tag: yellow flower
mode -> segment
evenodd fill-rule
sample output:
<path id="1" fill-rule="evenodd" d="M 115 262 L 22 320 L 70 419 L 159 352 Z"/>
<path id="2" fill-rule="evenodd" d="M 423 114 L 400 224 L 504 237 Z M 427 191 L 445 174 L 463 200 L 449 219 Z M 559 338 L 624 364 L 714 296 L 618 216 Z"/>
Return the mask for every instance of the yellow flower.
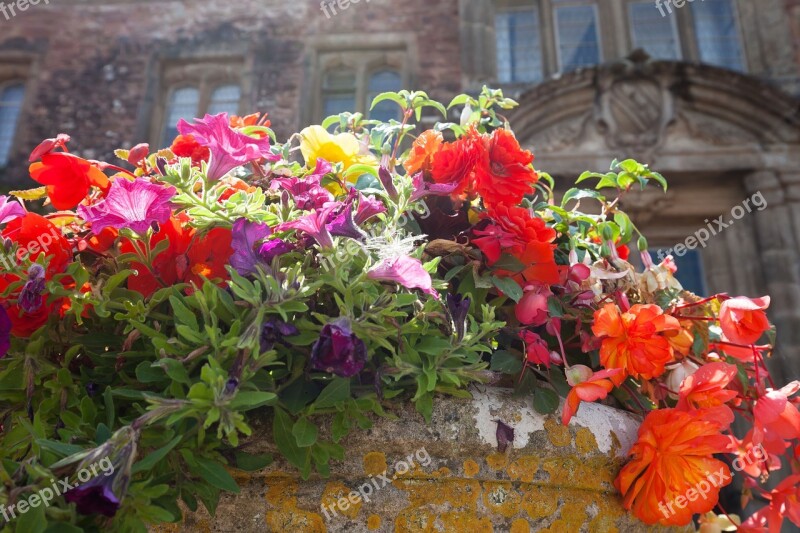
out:
<path id="1" fill-rule="evenodd" d="M 345 170 L 356 164 L 377 164 L 375 158 L 368 154 L 361 154 L 361 146 L 357 138 L 352 133 L 342 133 L 335 135 L 331 134 L 321 126 L 316 125 L 305 128 L 301 132 L 301 151 L 307 166 L 313 168 L 318 158 L 324 159 L 332 164 L 342 163 Z"/>

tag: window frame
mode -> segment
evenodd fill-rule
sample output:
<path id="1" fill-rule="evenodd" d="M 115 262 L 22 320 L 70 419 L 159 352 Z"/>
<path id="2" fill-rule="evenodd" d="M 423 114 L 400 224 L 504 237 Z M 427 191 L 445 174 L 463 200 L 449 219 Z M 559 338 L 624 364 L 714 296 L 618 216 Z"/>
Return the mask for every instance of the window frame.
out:
<path id="1" fill-rule="evenodd" d="M 152 145 L 160 147 L 165 141 L 168 126 L 169 108 L 174 93 L 179 89 L 190 88 L 197 89 L 199 94 L 197 116 L 202 118 L 209 108 L 213 92 L 219 88 L 229 85 L 239 85 L 240 95 L 236 113 L 241 113 L 245 103 L 249 97 L 249 90 L 244 73 L 245 62 L 242 56 L 233 57 L 205 59 L 193 59 L 186 61 L 175 60 L 162 63 L 160 71 L 158 97 L 152 116 L 149 135 Z"/>
<path id="2" fill-rule="evenodd" d="M 547 15 L 540 1 L 534 0 L 514 0 L 501 3 L 505 5 L 495 5 L 495 10 L 493 22 L 496 40 L 497 25 L 497 14 L 501 12 L 506 13 L 517 11 L 527 11 L 531 10 L 536 12 L 539 24 L 538 38 L 540 55 L 539 60 L 540 66 L 539 79 L 532 81 L 517 81 L 501 82 L 499 79 L 499 53 L 496 49 L 494 58 L 495 68 L 495 78 L 498 82 L 508 86 L 516 85 L 535 84 L 540 83 L 546 79 L 548 75 L 548 71 L 546 47 L 546 28 L 542 23 Z M 515 75 L 512 70 L 512 77 Z"/>
<path id="3" fill-rule="evenodd" d="M 554 46 L 556 57 L 556 73 L 560 73 L 564 74 L 585 68 L 589 68 L 604 63 L 604 49 L 603 26 L 601 18 L 600 7 L 596 1 L 588 1 L 551 0 L 551 4 L 554 38 Z M 568 70 L 564 70 L 560 41 L 558 21 L 558 12 L 560 8 L 569 8 L 572 7 L 591 7 L 594 13 L 594 19 L 597 36 L 597 45 L 598 55 L 597 62 L 592 65 L 581 65 Z"/>
<path id="4" fill-rule="evenodd" d="M 694 43 L 696 56 L 694 59 L 698 62 L 703 64 L 726 69 L 746 74 L 750 72 L 746 42 L 739 6 L 738 0 L 725 0 L 731 5 L 736 32 L 736 37 L 738 42 L 741 64 L 741 69 L 732 69 L 727 66 L 715 63 L 705 62 L 702 58 L 702 54 L 699 37 L 696 26 L 696 19 L 693 4 L 687 4 L 690 21 L 690 30 Z"/>
<path id="5" fill-rule="evenodd" d="M 4 162 L 0 160 L 0 169 L 4 169 L 8 167 L 20 147 L 20 133 L 22 121 L 26 106 L 26 102 L 29 97 L 29 89 L 27 80 L 20 77 L 10 77 L 6 78 L 0 78 L 0 96 L 8 89 L 17 86 L 22 86 L 22 98 L 19 104 L 19 113 L 13 128 L 11 140 L 6 161 Z"/>
<path id="6" fill-rule="evenodd" d="M 338 68 L 349 68 L 356 72 L 356 108 L 352 111 L 364 113 L 366 117 L 370 102 L 366 102 L 369 91 L 368 83 L 370 74 L 383 70 L 392 70 L 400 74 L 403 88 L 414 87 L 418 63 L 418 36 L 412 32 L 390 32 L 372 35 L 352 34 L 318 35 L 310 38 L 307 44 L 307 59 L 305 63 L 305 80 L 301 101 L 300 124 L 319 124 L 324 119 L 322 86 L 325 74 L 329 71 Z"/>
<path id="7" fill-rule="evenodd" d="M 677 13 L 673 12 L 672 16 L 663 17 L 669 19 L 674 39 L 677 46 L 677 59 L 653 58 L 657 60 L 678 61 L 684 61 L 687 54 L 687 50 L 685 50 L 680 29 L 681 21 Z M 627 0 L 624 5 L 624 9 L 626 13 L 628 32 L 628 50 L 632 51 L 638 48 L 644 48 L 637 45 L 635 41 L 633 13 L 631 7 L 633 4 L 652 4 L 652 0 Z"/>

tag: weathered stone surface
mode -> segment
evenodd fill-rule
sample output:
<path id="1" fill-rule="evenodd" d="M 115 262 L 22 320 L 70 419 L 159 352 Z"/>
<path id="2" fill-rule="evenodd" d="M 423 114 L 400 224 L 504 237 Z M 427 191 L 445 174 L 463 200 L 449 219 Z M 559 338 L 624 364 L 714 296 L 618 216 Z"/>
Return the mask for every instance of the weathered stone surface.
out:
<path id="1" fill-rule="evenodd" d="M 538 415 L 530 406 L 530 399 L 513 398 L 507 390 L 490 389 L 475 392 L 473 400 L 438 399 L 430 425 L 407 404 L 395 412 L 397 419 L 378 419 L 370 431 L 356 431 L 343 442 L 347 454 L 344 461 L 334 463 L 330 479 L 315 477 L 303 482 L 296 471 L 280 459 L 266 471 L 254 475 L 236 474 L 243 487 L 241 495 L 223 497 L 215 519 L 203 514 L 188 515 L 183 526 L 169 526 L 159 531 L 228 532 L 296 531 L 301 532 L 520 532 L 535 531 L 570 532 L 637 532 L 649 530 L 624 511 L 612 483 L 636 435 L 639 422 L 633 415 L 597 404 L 583 405 L 569 427 L 562 427 L 556 417 Z M 515 429 L 514 441 L 504 454 L 497 451 L 496 428 L 498 419 Z M 370 500 L 322 510 L 360 488 Z M 272 450 L 272 444 L 262 436 L 270 433 L 269 423 L 257 429 L 253 448 L 262 451 Z"/>

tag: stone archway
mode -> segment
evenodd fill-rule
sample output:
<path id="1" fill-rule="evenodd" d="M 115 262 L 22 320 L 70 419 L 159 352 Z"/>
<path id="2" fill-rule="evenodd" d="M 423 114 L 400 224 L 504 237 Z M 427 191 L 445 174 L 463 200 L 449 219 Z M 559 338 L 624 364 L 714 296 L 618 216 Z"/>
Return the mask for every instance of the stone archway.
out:
<path id="1" fill-rule="evenodd" d="M 683 241 L 701 227 L 760 191 L 767 204 L 763 211 L 754 210 L 711 239 L 701 253 L 706 267 L 706 280 L 711 291 L 755 295 L 769 293 L 772 297 L 771 315 L 779 329 L 778 346 L 785 358 L 774 371 L 783 379 L 800 378 L 797 362 L 800 358 L 800 101 L 756 78 L 711 66 L 653 60 L 638 50 L 622 61 L 569 73 L 532 88 L 520 96 L 520 107 L 509 116 L 522 143 L 536 154 L 536 165 L 569 185 L 584 169 L 606 171 L 612 159 L 636 158 L 668 177 L 673 188 L 665 195 L 655 190 L 628 196 L 623 205 L 654 244 L 665 246 Z"/>

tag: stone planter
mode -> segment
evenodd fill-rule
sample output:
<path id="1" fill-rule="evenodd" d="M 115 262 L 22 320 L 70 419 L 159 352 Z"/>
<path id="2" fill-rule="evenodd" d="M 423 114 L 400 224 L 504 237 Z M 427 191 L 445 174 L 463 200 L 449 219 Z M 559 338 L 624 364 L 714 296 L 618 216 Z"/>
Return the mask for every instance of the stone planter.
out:
<path id="1" fill-rule="evenodd" d="M 371 431 L 356 431 L 342 442 L 347 454 L 343 462 L 333 462 L 331 479 L 315 477 L 303 482 L 295 470 L 280 459 L 262 474 L 235 474 L 243 492 L 222 498 L 215 519 L 200 513 L 189 515 L 182 526 L 161 527 L 159 531 L 274 532 L 503 532 L 522 533 L 530 531 L 575 532 L 645 531 L 649 529 L 624 511 L 612 484 L 627 451 L 637 437 L 638 421 L 634 415 L 598 404 L 583 404 L 569 427 L 563 427 L 555 416 L 541 416 L 530 407 L 530 399 L 513 398 L 508 390 L 489 388 L 474 392 L 471 400 L 437 398 L 430 426 L 408 404 L 396 412 L 398 420 L 377 419 Z M 515 429 L 514 441 L 503 454 L 497 451 L 496 420 L 501 420 Z M 272 450 L 272 444 L 266 439 L 257 443 L 258 451 Z M 265 424 L 254 433 L 269 434 L 269 426 Z"/>

